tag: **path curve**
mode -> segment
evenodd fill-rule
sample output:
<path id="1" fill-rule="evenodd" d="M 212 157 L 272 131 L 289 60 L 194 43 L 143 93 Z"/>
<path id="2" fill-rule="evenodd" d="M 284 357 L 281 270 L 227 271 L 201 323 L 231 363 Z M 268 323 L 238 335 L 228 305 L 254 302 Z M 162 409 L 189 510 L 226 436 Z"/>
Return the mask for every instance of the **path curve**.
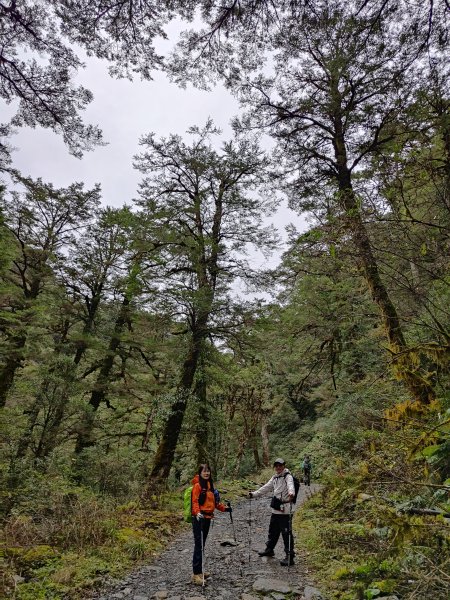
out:
<path id="1" fill-rule="evenodd" d="M 265 547 L 270 516 L 269 497 L 241 501 L 233 510 L 234 532 L 228 513 L 217 512 L 207 540 L 205 555 L 205 571 L 211 574 L 204 588 L 194 585 L 190 582 L 192 571 L 193 536 L 191 529 L 179 535 L 153 563 L 142 567 L 109 590 L 101 593 L 96 600 L 201 600 L 205 599 L 224 600 L 259 600 L 261 593 L 272 600 L 313 600 L 322 598 L 308 578 L 307 568 L 300 555 L 296 556 L 295 564 L 289 567 L 282 567 L 278 562 L 285 556 L 281 536 L 276 548 L 274 558 L 258 557 L 258 551 Z M 296 506 L 297 507 L 320 486 L 313 485 L 309 488 L 301 485 Z M 223 542 L 234 540 L 235 533 L 238 546 L 222 545 Z"/>

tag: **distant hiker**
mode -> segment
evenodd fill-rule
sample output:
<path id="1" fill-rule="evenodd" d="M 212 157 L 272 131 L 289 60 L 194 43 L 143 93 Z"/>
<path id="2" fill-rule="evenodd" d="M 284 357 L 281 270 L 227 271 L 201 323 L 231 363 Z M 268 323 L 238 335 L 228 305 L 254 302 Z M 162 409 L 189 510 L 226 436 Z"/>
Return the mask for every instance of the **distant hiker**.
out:
<path id="1" fill-rule="evenodd" d="M 310 484 L 311 476 L 312 464 L 309 455 L 305 455 L 305 457 L 303 461 L 301 466 L 303 474 L 303 480 L 305 484 L 309 486 Z"/>
<path id="2" fill-rule="evenodd" d="M 272 494 L 272 499 L 270 505 L 272 512 L 269 527 L 268 537 L 265 550 L 258 552 L 259 556 L 274 556 L 274 549 L 278 541 L 281 533 L 283 539 L 286 558 L 279 563 L 283 566 L 288 566 L 294 564 L 294 541 L 292 531 L 292 501 L 295 496 L 295 490 L 293 478 L 290 472 L 285 466 L 285 461 L 281 458 L 276 458 L 273 464 L 275 473 L 269 481 L 257 490 L 253 492 L 249 492 L 249 497 L 254 498 L 265 495 Z"/>
<path id="3" fill-rule="evenodd" d="M 214 511 L 216 508 L 222 512 L 232 512 L 231 506 L 226 506 L 219 501 L 217 489 L 215 491 L 211 475 L 210 465 L 206 463 L 199 466 L 198 473 L 192 480 L 192 523 L 194 539 L 193 568 L 192 583 L 199 585 L 204 585 L 205 578 L 209 577 L 209 573 L 204 572 L 204 549 Z"/>

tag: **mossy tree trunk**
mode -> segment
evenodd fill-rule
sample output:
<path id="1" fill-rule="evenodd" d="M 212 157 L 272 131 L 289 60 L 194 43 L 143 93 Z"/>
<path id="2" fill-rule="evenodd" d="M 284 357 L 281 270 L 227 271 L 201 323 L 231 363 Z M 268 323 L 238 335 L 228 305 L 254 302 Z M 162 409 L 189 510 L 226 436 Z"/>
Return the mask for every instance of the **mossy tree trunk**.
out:
<path id="1" fill-rule="evenodd" d="M 189 350 L 183 364 L 181 376 L 176 392 L 175 402 L 172 405 L 170 414 L 165 424 L 162 435 L 161 441 L 156 452 L 150 477 L 155 483 L 163 484 L 169 476 L 173 462 L 177 445 L 183 422 L 186 409 L 189 399 L 203 345 L 204 334 L 201 329 L 193 332 Z"/>
<path id="2" fill-rule="evenodd" d="M 383 282 L 379 272 L 377 261 L 373 253 L 369 237 L 365 226 L 363 222 L 361 212 L 352 184 L 352 174 L 348 164 L 347 153 L 344 132 L 343 117 L 340 112 L 334 115 L 334 133 L 333 144 L 335 152 L 336 166 L 336 176 L 339 192 L 339 201 L 345 212 L 345 216 L 358 254 L 357 259 L 369 288 L 373 300 L 379 308 L 384 329 L 389 342 L 389 349 L 392 354 L 392 363 L 395 374 L 405 385 L 414 399 L 426 404 L 431 402 L 435 396 L 433 386 L 421 375 L 416 358 L 408 347 L 406 343 L 397 311 Z M 340 95 L 337 87 L 332 90 L 334 98 Z"/>
<path id="3" fill-rule="evenodd" d="M 79 427 L 75 448 L 75 453 L 79 454 L 85 449 L 96 443 L 93 434 L 96 413 L 102 402 L 105 402 L 110 407 L 107 397 L 111 380 L 111 375 L 124 327 L 129 321 L 129 308 L 131 300 L 131 294 L 126 294 L 122 302 L 119 313 L 116 319 L 113 332 L 108 347 L 107 352 L 98 365 L 98 375 L 87 406 Z"/>

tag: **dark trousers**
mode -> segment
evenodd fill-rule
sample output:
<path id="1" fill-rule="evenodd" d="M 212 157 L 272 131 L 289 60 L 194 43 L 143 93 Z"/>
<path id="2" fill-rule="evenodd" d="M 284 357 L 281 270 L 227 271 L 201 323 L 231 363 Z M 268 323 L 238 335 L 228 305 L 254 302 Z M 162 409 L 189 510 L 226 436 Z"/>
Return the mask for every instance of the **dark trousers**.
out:
<path id="1" fill-rule="evenodd" d="M 304 481 L 305 485 L 310 485 L 311 475 L 311 470 L 307 468 L 305 469 L 304 470 Z"/>
<path id="2" fill-rule="evenodd" d="M 272 514 L 269 526 L 268 539 L 266 546 L 268 550 L 272 550 L 273 551 L 278 541 L 281 533 L 283 540 L 286 555 L 295 556 L 294 547 L 294 541 L 292 531 L 291 515 L 276 514 Z"/>
<path id="3" fill-rule="evenodd" d="M 193 574 L 202 574 L 202 536 L 203 538 L 203 551 L 205 546 L 206 540 L 210 529 L 211 519 L 203 519 L 199 522 L 194 516 L 192 522 L 194 541 L 193 564 Z"/>

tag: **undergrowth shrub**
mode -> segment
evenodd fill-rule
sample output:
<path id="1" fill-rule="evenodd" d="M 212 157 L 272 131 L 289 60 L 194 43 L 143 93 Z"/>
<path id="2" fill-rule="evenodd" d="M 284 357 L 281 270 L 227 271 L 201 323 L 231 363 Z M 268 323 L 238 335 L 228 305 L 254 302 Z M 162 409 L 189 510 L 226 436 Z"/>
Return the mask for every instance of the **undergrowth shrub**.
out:
<path id="1" fill-rule="evenodd" d="M 87 589 L 103 585 L 107 576 L 120 576 L 135 563 L 154 555 L 182 524 L 180 519 L 182 499 L 180 493 L 168 494 L 161 497 L 159 505 L 145 506 L 137 499 L 129 499 L 124 503 L 109 495 L 96 493 L 91 489 L 73 483 L 64 477 L 36 472 L 23 482 L 23 487 L 14 489 L 14 505 L 3 519 L 4 556 L 3 563 L 5 574 L 0 584 L 0 597 L 13 597 L 17 600 L 46 599 L 76 599 L 85 597 Z"/>
<path id="2" fill-rule="evenodd" d="M 320 439 L 321 459 L 328 464 L 323 469 L 324 488 L 296 514 L 295 524 L 298 548 L 306 548 L 318 579 L 331 598 L 342 600 L 369 600 L 394 594 L 403 600 L 446 600 L 450 595 L 450 524 L 448 518 L 420 513 L 421 509 L 449 511 L 448 489 L 442 480 L 442 469 L 436 469 L 431 459 L 434 454 L 423 452 L 437 423 L 444 422 L 445 416 L 430 409 L 422 423 L 411 418 L 407 425 L 384 423 L 383 428 L 366 429 L 364 425 L 349 432 L 336 429 Z"/>
<path id="3" fill-rule="evenodd" d="M 71 547 L 82 548 L 86 546 L 103 544 L 111 536 L 111 515 L 113 511 L 114 502 L 107 498 L 98 498 L 90 491 L 82 488 L 74 487 L 69 490 L 67 485 L 59 487 L 62 482 L 54 480 L 45 484 L 39 493 L 35 491 L 33 498 L 29 498 L 26 502 L 18 503 L 5 521 L 4 528 L 4 533 L 7 544 L 22 546 L 45 543 L 65 549 Z"/>
<path id="4" fill-rule="evenodd" d="M 101 494 L 105 494 L 125 500 L 139 495 L 144 482 L 145 466 L 148 459 L 145 453 L 138 453 L 134 448 L 125 447 L 117 449 L 113 454 L 93 448 L 86 448 L 78 460 L 77 470 L 80 474 L 80 480 L 84 485 Z"/>

